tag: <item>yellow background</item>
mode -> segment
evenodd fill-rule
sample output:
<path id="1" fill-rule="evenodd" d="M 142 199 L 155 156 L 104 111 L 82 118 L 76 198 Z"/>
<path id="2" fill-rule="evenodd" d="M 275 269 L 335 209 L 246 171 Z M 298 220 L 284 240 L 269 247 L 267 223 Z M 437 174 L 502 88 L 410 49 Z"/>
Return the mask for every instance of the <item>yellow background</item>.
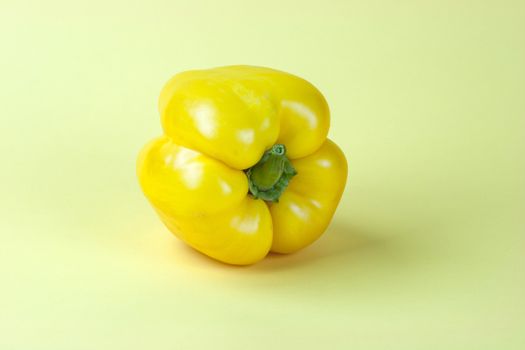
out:
<path id="1" fill-rule="evenodd" d="M 525 9 L 524 1 L 333 1 L 177 1 L 0 1 L 0 114 L 1 122 L 0 225 L 0 350 L 160 349 L 481 349 L 516 350 L 525 348 Z M 230 64 L 264 65 L 294 73 L 311 81 L 324 93 L 333 111 L 330 135 L 348 155 L 350 171 L 348 186 L 328 233 L 308 249 L 291 256 L 272 256 L 254 267 L 238 268 L 222 265 L 197 254 L 168 233 L 141 194 L 135 176 L 135 156 L 144 143 L 161 133 L 155 101 L 164 82 L 178 71 Z"/>

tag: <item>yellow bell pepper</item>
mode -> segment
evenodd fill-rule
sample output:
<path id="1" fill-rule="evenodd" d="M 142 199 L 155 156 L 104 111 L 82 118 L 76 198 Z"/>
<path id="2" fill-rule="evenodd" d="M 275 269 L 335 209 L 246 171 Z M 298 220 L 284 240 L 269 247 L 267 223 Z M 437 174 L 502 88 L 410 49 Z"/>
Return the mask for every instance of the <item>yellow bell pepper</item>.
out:
<path id="1" fill-rule="evenodd" d="M 329 108 L 322 94 L 310 83 L 293 75 L 268 68 L 249 66 L 228 66 L 205 70 L 188 71 L 176 75 L 166 84 L 160 95 L 159 106 L 164 135 L 148 143 L 140 153 L 137 164 L 137 173 L 142 190 L 169 230 L 192 247 L 210 257 L 230 264 L 243 265 L 255 263 L 265 257 L 269 252 L 292 253 L 312 243 L 325 231 L 335 211 L 345 186 L 347 175 L 347 164 L 344 154 L 334 143 L 326 138 L 329 127 Z"/>

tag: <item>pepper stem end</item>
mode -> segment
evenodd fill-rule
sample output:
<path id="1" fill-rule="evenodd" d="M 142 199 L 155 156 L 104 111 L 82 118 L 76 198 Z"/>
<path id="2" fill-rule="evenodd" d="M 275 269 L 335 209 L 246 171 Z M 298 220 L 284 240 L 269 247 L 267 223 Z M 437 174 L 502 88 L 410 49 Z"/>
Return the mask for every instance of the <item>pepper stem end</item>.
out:
<path id="1" fill-rule="evenodd" d="M 249 186 L 249 192 L 257 199 L 262 199 L 269 202 L 278 202 L 280 197 L 288 185 L 292 177 L 296 175 L 297 173 L 290 161 L 286 156 L 286 147 L 282 144 L 276 144 L 266 151 L 259 162 L 245 171 L 248 178 Z"/>

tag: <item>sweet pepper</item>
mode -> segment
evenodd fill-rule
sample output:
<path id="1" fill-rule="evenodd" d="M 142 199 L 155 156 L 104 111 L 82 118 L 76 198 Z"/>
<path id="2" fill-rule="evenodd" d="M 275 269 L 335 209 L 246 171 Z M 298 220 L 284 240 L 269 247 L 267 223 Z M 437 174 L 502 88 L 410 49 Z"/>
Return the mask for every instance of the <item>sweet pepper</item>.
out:
<path id="1" fill-rule="evenodd" d="M 148 143 L 139 154 L 137 165 L 138 178 L 143 191 L 157 213 L 171 232 L 201 253 L 223 262 L 239 265 L 252 264 L 265 257 L 269 252 L 292 253 L 312 243 L 325 231 L 335 211 L 345 186 L 347 175 L 347 163 L 344 155 L 335 143 L 327 139 L 330 120 L 329 109 L 325 98 L 313 85 L 296 76 L 268 68 L 249 66 L 228 66 L 205 70 L 196 70 L 179 73 L 167 82 L 160 95 L 159 106 L 164 135 Z"/>

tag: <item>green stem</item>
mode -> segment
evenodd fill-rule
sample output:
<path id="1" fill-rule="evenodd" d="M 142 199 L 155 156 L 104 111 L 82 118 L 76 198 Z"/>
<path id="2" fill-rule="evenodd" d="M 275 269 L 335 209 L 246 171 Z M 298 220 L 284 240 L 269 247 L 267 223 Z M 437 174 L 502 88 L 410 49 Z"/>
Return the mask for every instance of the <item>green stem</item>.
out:
<path id="1" fill-rule="evenodd" d="M 279 198 L 286 188 L 292 177 L 297 174 L 291 163 L 286 156 L 286 147 L 281 144 L 276 144 L 270 149 L 266 151 L 260 161 L 255 165 L 246 171 L 249 183 L 249 188 L 250 192 L 255 198 L 259 198 L 271 202 L 278 202 Z"/>

